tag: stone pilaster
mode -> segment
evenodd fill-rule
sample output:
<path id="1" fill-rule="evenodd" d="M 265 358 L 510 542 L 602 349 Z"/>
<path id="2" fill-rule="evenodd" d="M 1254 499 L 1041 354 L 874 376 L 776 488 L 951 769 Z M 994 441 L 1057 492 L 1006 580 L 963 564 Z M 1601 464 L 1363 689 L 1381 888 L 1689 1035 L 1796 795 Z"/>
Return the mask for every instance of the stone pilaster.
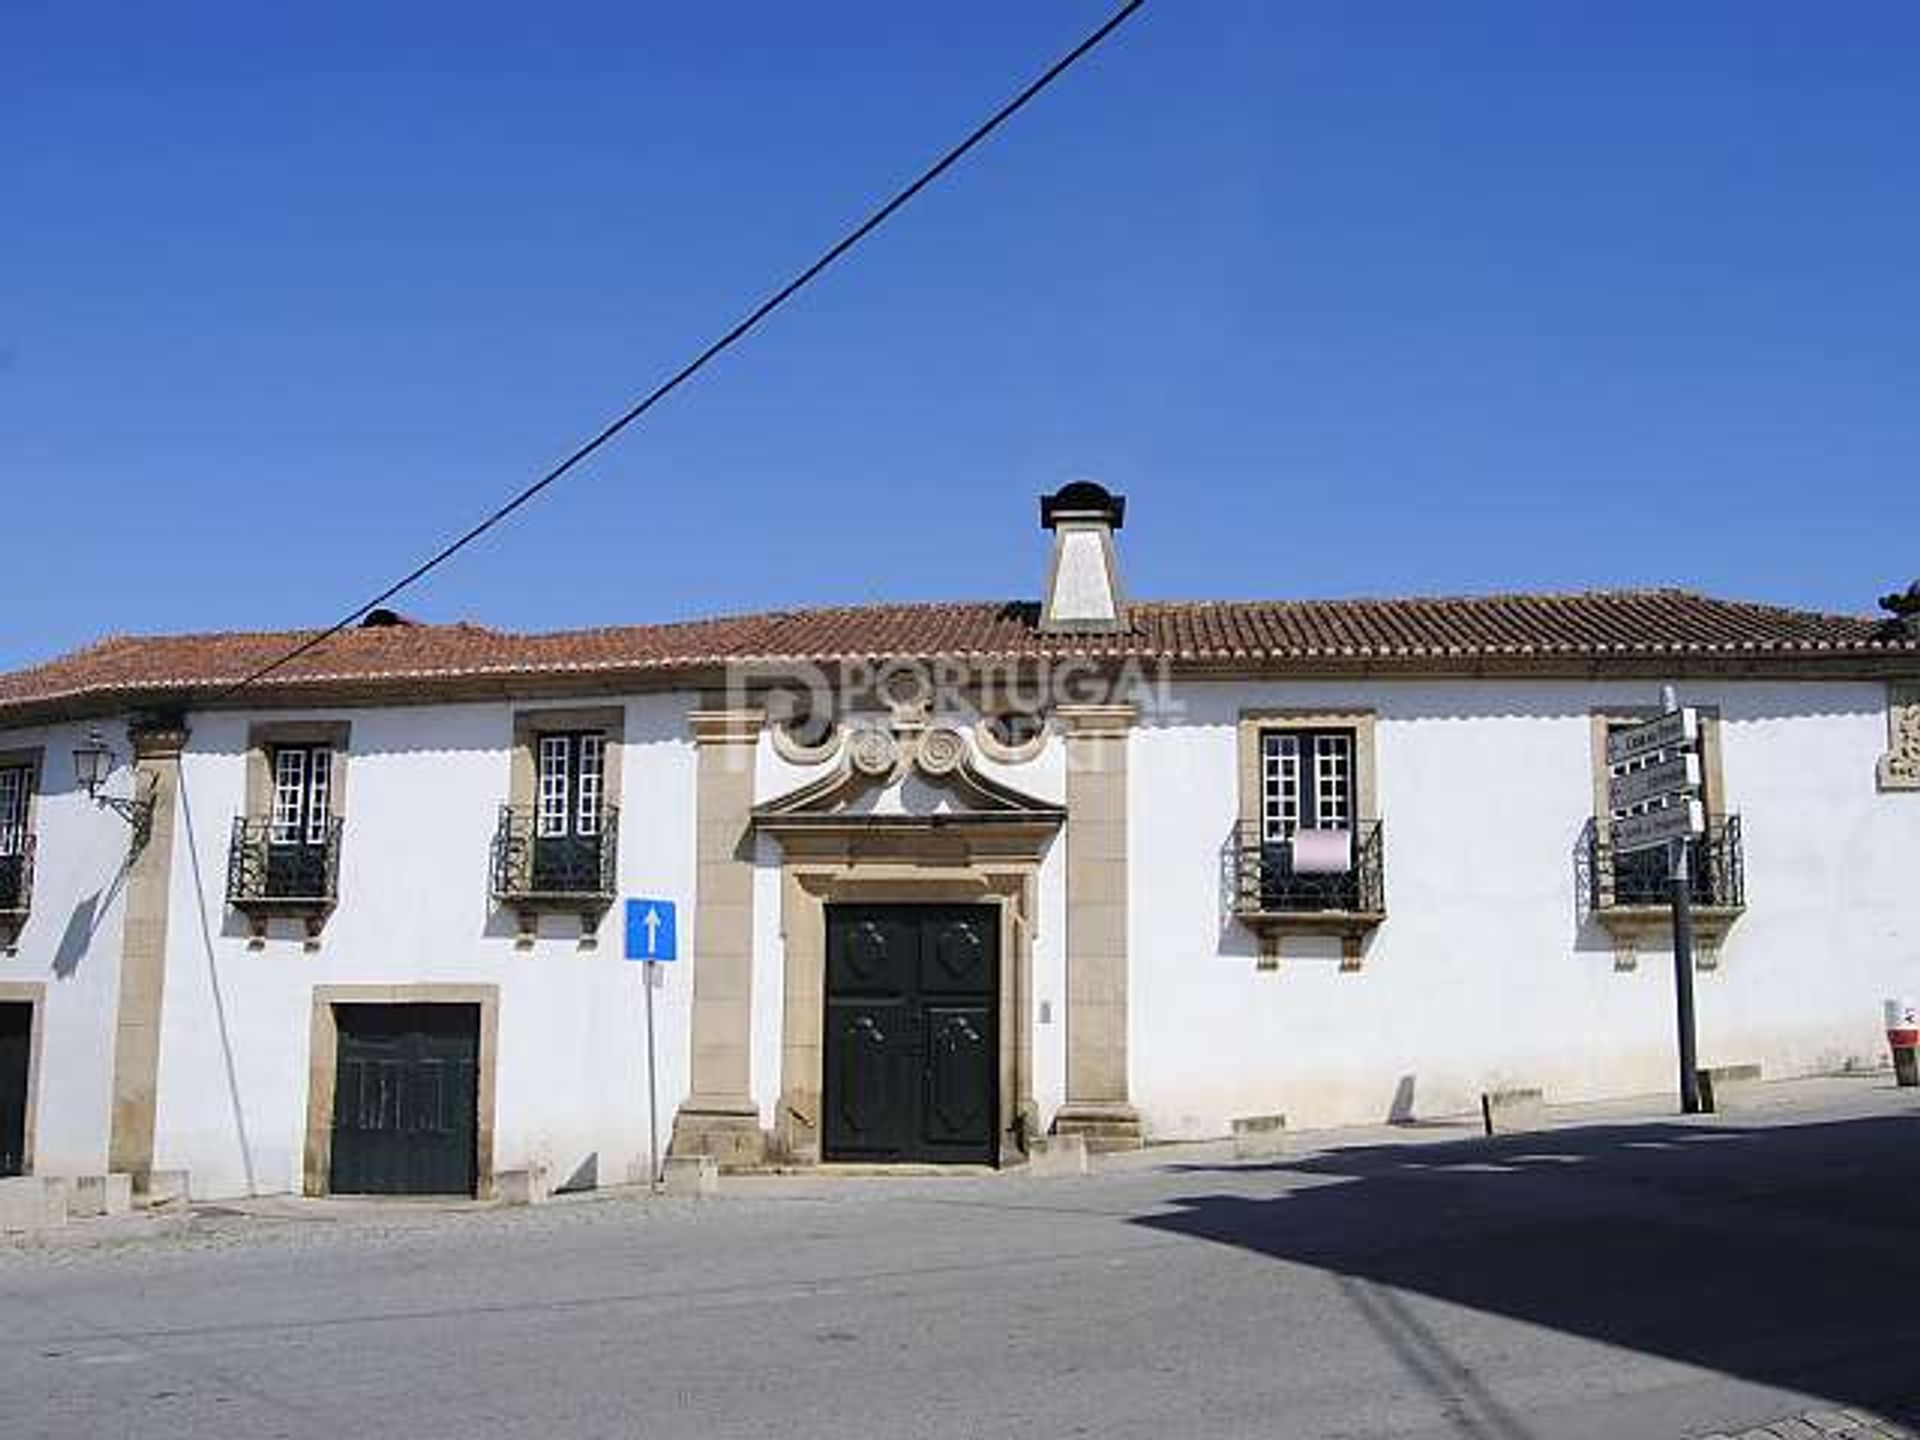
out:
<path id="1" fill-rule="evenodd" d="M 180 774 L 180 756 L 188 734 L 184 725 L 136 725 L 129 728 L 134 754 L 135 797 L 152 805 L 135 827 L 125 890 L 125 906 L 116 1027 L 108 1168 L 132 1175 L 141 1186 L 153 1169 L 161 1013 L 166 957 L 173 840 Z"/>
<path id="2" fill-rule="evenodd" d="M 1128 866 L 1127 773 L 1128 739 L 1135 712 L 1129 704 L 1062 706 L 1055 714 L 1065 733 L 1067 769 L 1066 988 L 1066 1101 L 1052 1123 L 1055 1133 L 1084 1135 L 1094 1150 L 1133 1148 L 1141 1142 L 1141 1121 L 1128 1096 Z"/>
<path id="3" fill-rule="evenodd" d="M 756 709 L 699 710 L 690 717 L 698 752 L 696 874 L 694 925 L 691 1092 L 675 1116 L 669 1154 L 710 1154 L 729 1167 L 762 1163 L 766 1141 L 751 1091 L 751 991 L 753 960 L 753 880 L 751 814 L 754 797 L 756 746 L 764 715 Z"/>

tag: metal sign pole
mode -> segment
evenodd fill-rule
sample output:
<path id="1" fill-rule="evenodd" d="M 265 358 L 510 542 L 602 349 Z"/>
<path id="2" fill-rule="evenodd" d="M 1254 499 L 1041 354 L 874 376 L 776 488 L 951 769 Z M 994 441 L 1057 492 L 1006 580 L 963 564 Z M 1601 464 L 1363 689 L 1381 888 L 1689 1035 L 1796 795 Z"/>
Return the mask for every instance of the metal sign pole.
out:
<path id="1" fill-rule="evenodd" d="M 1702 1108 L 1698 1073 L 1694 994 L 1690 864 L 1687 839 L 1675 839 L 1670 845 L 1670 866 L 1680 1093 L 1683 1114 L 1699 1114 Z M 1679 709 L 1674 688 L 1670 686 L 1663 689 L 1663 707 L 1669 715 Z"/>
<path id="2" fill-rule="evenodd" d="M 645 1023 L 646 1029 L 649 1132 L 649 1167 L 648 1180 L 650 1193 L 658 1194 L 660 1182 L 660 1163 L 658 1137 L 657 1076 L 653 990 L 656 986 L 657 962 L 646 961 L 641 966 L 645 991 Z"/>
<path id="3" fill-rule="evenodd" d="M 1697 1063 L 1696 1030 L 1693 981 L 1693 952 L 1690 871 L 1686 840 L 1677 840 L 1672 843 L 1672 865 L 1674 954 L 1681 1099 L 1683 1114 L 1699 1114 L 1702 1108 Z"/>

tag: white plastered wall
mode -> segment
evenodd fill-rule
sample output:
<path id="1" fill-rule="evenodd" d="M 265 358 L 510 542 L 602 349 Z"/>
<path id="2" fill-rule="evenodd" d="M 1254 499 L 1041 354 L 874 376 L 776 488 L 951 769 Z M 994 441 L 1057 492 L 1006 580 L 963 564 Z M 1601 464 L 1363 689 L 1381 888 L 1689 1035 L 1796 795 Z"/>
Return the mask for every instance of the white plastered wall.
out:
<path id="1" fill-rule="evenodd" d="M 1636 969 L 1618 970 L 1609 934 L 1576 912 L 1574 849 L 1592 806 L 1590 710 L 1597 705 L 1648 705 L 1657 687 L 1513 682 L 1196 685 L 1179 687 L 1173 714 L 1153 714 L 1135 731 L 1131 764 L 1131 1085 L 1152 1133 L 1166 1137 L 1220 1135 L 1235 1115 L 1286 1113 L 1297 1126 L 1471 1110 L 1484 1088 L 1539 1085 L 1553 1101 L 1660 1091 L 1675 1086 L 1671 953 L 1645 946 Z M 1724 684 L 1685 686 L 1684 700 L 1722 709 L 1727 807 L 1744 816 L 1748 910 L 1725 941 L 1718 969 L 1696 974 L 1703 1064 L 1759 1062 L 1771 1076 L 1879 1062 L 1881 999 L 1920 991 L 1920 797 L 1877 792 L 1873 766 L 1885 743 L 1885 688 L 1878 684 Z M 1340 970 L 1337 941 L 1289 940 L 1277 972 L 1257 971 L 1254 936 L 1222 913 L 1221 849 L 1238 814 L 1236 720 L 1243 710 L 1274 707 L 1373 708 L 1389 914 L 1356 973 Z"/>
<path id="2" fill-rule="evenodd" d="M 131 833 L 128 823 L 75 788 L 72 752 L 86 737 L 88 725 L 73 724 L 0 731 L 0 750 L 42 749 L 34 816 L 37 844 L 29 915 L 12 956 L 0 956 L 0 982 L 43 986 L 33 1170 L 42 1175 L 101 1174 L 107 1163 L 126 865 Z M 101 725 L 121 762 L 110 781 L 107 793 L 127 798 L 134 793 L 124 721 Z"/>
<path id="3" fill-rule="evenodd" d="M 301 1189 L 313 988 L 318 985 L 481 984 L 499 987 L 494 1170 L 544 1164 L 553 1182 L 624 1183 L 642 1173 L 647 1145 L 642 967 L 624 961 L 621 912 L 617 904 L 601 922 L 597 949 L 581 950 L 573 916 L 545 916 L 532 949 L 515 948 L 515 918 L 492 907 L 488 894 L 489 843 L 508 788 L 512 714 L 534 703 L 193 716 L 185 755 L 163 1011 L 156 1164 L 190 1170 L 196 1195 L 272 1193 Z M 247 924 L 224 905 L 229 826 L 244 804 L 244 753 L 250 720 L 350 720 L 339 902 L 311 953 L 295 928 L 275 926 L 263 949 L 249 949 Z M 694 757 L 686 697 L 664 695 L 627 700 L 620 819 L 620 894 L 678 901 L 681 956 L 692 955 Z M 662 1133 L 687 1088 L 691 964 L 668 966 L 655 996 Z"/>

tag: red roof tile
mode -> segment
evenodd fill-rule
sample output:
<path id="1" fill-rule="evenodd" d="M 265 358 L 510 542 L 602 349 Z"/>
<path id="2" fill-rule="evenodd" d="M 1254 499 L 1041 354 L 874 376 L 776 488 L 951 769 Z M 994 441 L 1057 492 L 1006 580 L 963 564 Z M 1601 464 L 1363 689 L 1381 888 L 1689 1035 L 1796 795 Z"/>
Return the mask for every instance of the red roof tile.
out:
<path id="1" fill-rule="evenodd" d="M 829 608 L 542 634 L 512 634 L 474 625 L 393 624 L 345 631 L 258 683 L 258 690 L 290 698 L 304 690 L 362 684 L 429 694 L 442 685 L 494 677 L 504 682 L 597 673 L 670 676 L 745 661 L 787 662 L 890 657 L 1002 660 L 1086 655 L 1265 670 L 1354 660 L 1417 670 L 1452 661 L 1502 659 L 1521 664 L 1664 656 L 1740 657 L 1763 663 L 1771 658 L 1920 656 L 1920 643 L 1873 620 L 1716 599 L 1674 589 L 1426 599 L 1135 603 L 1126 632 L 1053 636 L 1037 630 L 1037 606 L 1025 603 L 947 603 Z M 110 638 L 40 666 L 0 676 L 0 721 L 111 704 L 203 701 L 279 657 L 313 632 L 230 632 L 215 634 Z"/>

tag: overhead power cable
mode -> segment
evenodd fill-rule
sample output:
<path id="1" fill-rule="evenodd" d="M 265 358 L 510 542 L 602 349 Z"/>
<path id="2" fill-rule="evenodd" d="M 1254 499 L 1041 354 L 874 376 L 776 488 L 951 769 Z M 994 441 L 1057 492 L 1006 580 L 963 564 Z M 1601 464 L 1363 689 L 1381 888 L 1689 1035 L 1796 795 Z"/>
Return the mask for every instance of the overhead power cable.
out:
<path id="1" fill-rule="evenodd" d="M 991 135 L 1111 35 L 1146 2 L 1127 0 L 1118 10 L 823 253 L 660 384 L 538 478 L 394 582 L 328 626 L 202 703 L 215 707 L 292 663 L 404 592 L 554 485 L 747 335 Z"/>

